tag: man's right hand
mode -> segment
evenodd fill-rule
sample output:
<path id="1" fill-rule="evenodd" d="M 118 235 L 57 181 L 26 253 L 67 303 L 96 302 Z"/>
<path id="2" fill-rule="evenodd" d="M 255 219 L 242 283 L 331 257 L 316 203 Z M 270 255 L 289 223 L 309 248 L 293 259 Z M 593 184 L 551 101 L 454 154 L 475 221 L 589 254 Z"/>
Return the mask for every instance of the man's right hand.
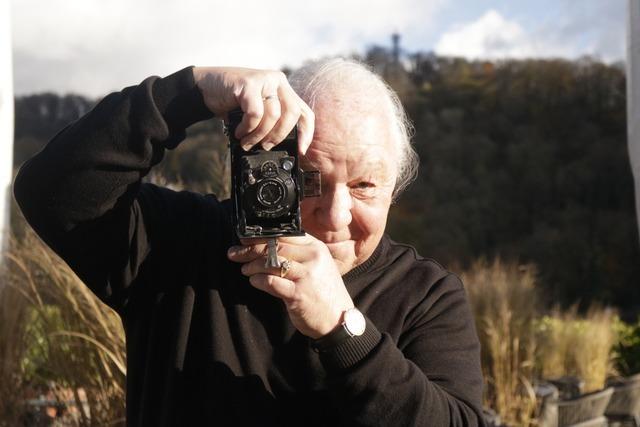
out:
<path id="1" fill-rule="evenodd" d="M 310 108 L 292 89 L 284 73 L 277 71 L 230 67 L 193 67 L 194 79 L 203 96 L 205 104 L 217 117 L 225 118 L 228 112 L 239 107 L 244 113 L 242 121 L 236 130 L 235 135 L 241 142 L 242 147 L 246 150 L 260 142 L 265 149 L 269 149 L 283 140 L 298 123 L 299 146 L 300 152 L 304 154 L 312 141 L 314 126 L 314 114 Z"/>

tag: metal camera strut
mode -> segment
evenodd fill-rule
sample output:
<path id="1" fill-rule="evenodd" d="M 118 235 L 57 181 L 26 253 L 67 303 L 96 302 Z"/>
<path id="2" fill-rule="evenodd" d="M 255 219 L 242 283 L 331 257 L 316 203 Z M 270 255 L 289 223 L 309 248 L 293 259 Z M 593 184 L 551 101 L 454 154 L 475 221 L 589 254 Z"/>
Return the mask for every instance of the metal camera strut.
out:
<path id="1" fill-rule="evenodd" d="M 278 261 L 277 250 L 278 243 L 277 242 L 277 238 L 273 237 L 267 239 L 267 255 L 265 263 L 265 267 L 268 268 L 270 267 L 279 268 L 282 266 L 279 260 Z"/>

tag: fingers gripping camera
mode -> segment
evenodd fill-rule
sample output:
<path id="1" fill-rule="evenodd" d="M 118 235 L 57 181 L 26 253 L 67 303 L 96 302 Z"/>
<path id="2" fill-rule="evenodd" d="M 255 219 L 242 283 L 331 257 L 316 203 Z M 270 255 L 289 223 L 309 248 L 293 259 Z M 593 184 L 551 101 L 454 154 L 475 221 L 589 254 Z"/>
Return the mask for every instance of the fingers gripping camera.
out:
<path id="1" fill-rule="evenodd" d="M 225 130 L 230 142 L 233 215 L 234 228 L 240 238 L 292 236 L 305 234 L 302 228 L 300 212 L 300 202 L 303 197 L 320 196 L 320 173 L 316 171 L 302 171 L 299 165 L 297 131 L 295 127 L 285 139 L 269 151 L 264 150 L 258 144 L 248 151 L 244 151 L 235 135 L 235 130 L 242 119 L 242 111 L 234 110 L 228 114 L 229 119 Z"/>

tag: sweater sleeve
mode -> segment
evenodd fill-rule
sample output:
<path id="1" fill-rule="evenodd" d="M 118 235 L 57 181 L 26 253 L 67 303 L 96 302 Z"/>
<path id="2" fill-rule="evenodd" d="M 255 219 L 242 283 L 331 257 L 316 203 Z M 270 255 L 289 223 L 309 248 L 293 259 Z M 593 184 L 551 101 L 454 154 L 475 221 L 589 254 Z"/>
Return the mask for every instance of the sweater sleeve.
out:
<path id="1" fill-rule="evenodd" d="M 139 84 L 108 95 L 87 114 L 61 131 L 37 154 L 22 165 L 14 181 L 14 196 L 26 219 L 43 241 L 61 256 L 98 297 L 118 311 L 125 307 L 135 279 L 140 275 L 154 252 L 168 252 L 190 222 L 185 220 L 203 196 L 187 192 L 176 192 L 149 184 L 142 184 L 141 179 L 162 159 L 165 149 L 175 148 L 185 137 L 185 129 L 193 123 L 212 117 L 203 100 L 189 67 L 164 78 L 150 77 Z M 153 230 L 170 230 L 171 234 L 166 232 L 153 234 Z"/>
<path id="2" fill-rule="evenodd" d="M 335 406 L 341 414 L 344 425 L 379 426 L 483 426 L 482 407 L 482 376 L 480 366 L 480 348 L 471 312 L 462 283 L 455 275 L 450 274 L 434 285 L 426 298 L 418 307 L 414 318 L 409 323 L 397 344 L 388 333 L 380 333 L 368 318 L 367 331 L 361 340 L 354 342 L 352 349 L 338 348 L 320 355 L 327 372 Z"/>

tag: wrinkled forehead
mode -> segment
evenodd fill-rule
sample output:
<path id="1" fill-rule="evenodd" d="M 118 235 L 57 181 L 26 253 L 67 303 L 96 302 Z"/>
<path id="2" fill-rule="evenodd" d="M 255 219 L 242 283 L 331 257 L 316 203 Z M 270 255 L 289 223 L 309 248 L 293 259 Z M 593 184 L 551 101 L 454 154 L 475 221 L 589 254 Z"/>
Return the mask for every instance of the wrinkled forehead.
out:
<path id="1" fill-rule="evenodd" d="M 361 90 L 350 92 L 343 89 L 339 90 L 331 90 L 316 96 L 313 103 L 313 110 L 315 114 L 317 133 L 336 132 L 360 135 L 374 131 L 388 139 L 393 137 L 393 131 L 395 127 L 395 117 L 385 98 L 381 97 L 379 93 L 369 93 Z M 381 142 L 377 139 L 371 143 Z"/>
<path id="2" fill-rule="evenodd" d="M 361 145 L 356 145 L 349 147 L 345 144 L 344 149 L 337 150 L 332 147 L 326 150 L 327 145 L 324 145 L 320 140 L 311 145 L 305 156 L 300 156 L 300 165 L 305 170 L 311 170 L 320 169 L 324 171 L 328 171 L 343 167 L 353 174 L 361 174 L 365 172 L 374 171 L 383 172 L 388 175 L 392 175 L 396 168 L 393 154 L 391 153 L 382 146 L 373 144 Z"/>
<path id="3" fill-rule="evenodd" d="M 335 172 L 345 176 L 377 175 L 386 179 L 395 179 L 397 172 L 398 155 L 397 144 L 393 137 L 388 118 L 379 111 L 371 108 L 354 108 L 354 104 L 348 105 L 343 102 L 335 104 L 322 103 L 316 105 L 316 123 L 313 141 L 306 155 L 301 160 L 301 167 L 309 169 L 318 169 L 324 172 Z"/>

